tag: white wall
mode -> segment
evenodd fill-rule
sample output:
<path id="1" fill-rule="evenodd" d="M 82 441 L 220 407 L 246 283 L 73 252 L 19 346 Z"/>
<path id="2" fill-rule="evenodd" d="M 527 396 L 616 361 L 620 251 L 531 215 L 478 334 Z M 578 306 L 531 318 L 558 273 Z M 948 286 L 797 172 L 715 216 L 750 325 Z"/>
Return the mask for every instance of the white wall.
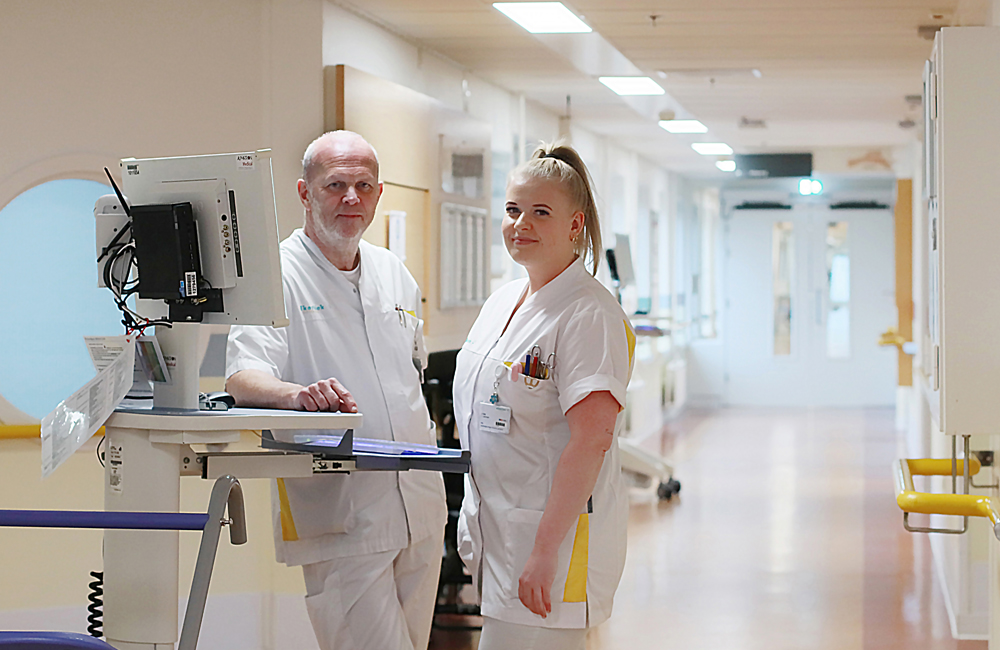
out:
<path id="1" fill-rule="evenodd" d="M 50 0 L 5 0 L 0 28 L 0 77 L 4 91 L 0 96 L 0 122 L 5 151 L 0 161 L 0 206 L 32 186 L 56 177 L 79 177 L 102 180 L 104 164 L 116 173 L 120 157 L 168 156 L 272 148 L 279 212 L 284 220 L 302 215 L 293 189 L 303 148 L 322 128 L 320 0 L 217 0 L 209 3 L 190 0 L 140 4 L 119 0 L 91 4 Z"/>
<path id="2" fill-rule="evenodd" d="M 103 165 L 117 175 L 119 158 L 229 152 L 271 147 L 280 225 L 284 235 L 301 222 L 301 208 L 294 190 L 304 146 L 322 130 L 322 0 L 174 0 L 154 3 L 108 0 L 99 3 L 50 0 L 4 0 L 0 13 L 0 137 L 0 208 L 24 191 L 49 179 L 71 177 L 104 180 Z M 0 583 L 0 630 L 39 620 L 74 621 L 70 630 L 83 632 L 87 571 L 101 569 L 100 531 L 15 531 L 0 528 Z M 102 474 L 91 447 L 75 456 L 46 481 L 40 481 L 40 443 L 36 440 L 0 441 L 0 508 L 103 509 Z M 274 563 L 267 483 L 255 482 L 247 487 L 248 516 L 253 524 L 248 547 L 222 548 L 212 586 L 213 597 L 229 594 L 289 594 L 301 607 L 301 576 Z M 207 505 L 208 482 L 184 481 L 182 507 L 195 512 Z M 186 589 L 197 534 L 183 538 L 182 594 Z M 59 295 L 39 296 L 39 313 L 59 310 Z M 260 632 L 261 647 L 275 647 L 276 639 L 266 630 Z"/>

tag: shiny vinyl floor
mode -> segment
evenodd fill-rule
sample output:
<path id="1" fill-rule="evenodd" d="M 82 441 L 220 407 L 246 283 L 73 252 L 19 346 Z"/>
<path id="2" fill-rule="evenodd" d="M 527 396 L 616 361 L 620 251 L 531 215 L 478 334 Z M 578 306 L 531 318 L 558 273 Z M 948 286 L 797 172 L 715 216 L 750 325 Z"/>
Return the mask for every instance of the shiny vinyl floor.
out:
<path id="1" fill-rule="evenodd" d="M 953 641 L 927 538 L 905 532 L 892 495 L 890 462 L 899 455 L 892 409 L 846 410 L 726 410 L 688 413 L 645 444 L 670 459 L 683 488 L 670 502 L 659 502 L 649 490 L 633 490 L 630 516 L 628 558 L 612 618 L 588 635 L 588 650 L 636 650 L 646 648 L 696 650 L 986 649 L 987 643 Z M 434 629 L 431 649 L 476 648 L 478 633 Z"/>

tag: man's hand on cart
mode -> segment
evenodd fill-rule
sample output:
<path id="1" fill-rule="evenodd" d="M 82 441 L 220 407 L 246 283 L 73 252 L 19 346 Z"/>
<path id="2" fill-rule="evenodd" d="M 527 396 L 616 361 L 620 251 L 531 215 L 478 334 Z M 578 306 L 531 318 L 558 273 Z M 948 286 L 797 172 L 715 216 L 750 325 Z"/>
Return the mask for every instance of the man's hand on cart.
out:
<path id="1" fill-rule="evenodd" d="M 293 385 L 289 392 L 287 408 L 295 410 L 355 413 L 358 409 L 356 402 L 348 390 L 334 377 L 316 382 L 304 387 L 297 387 Z"/>

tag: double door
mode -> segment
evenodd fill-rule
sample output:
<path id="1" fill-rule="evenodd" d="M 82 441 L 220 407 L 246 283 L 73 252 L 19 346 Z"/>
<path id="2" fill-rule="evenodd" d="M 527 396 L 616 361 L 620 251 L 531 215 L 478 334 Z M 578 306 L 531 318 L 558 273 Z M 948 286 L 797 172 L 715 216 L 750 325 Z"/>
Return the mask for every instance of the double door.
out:
<path id="1" fill-rule="evenodd" d="M 892 212 L 885 210 L 833 210 L 823 205 L 797 205 L 788 210 L 733 210 L 726 214 L 724 232 L 724 279 L 725 403 L 732 405 L 779 406 L 826 406 L 849 407 L 892 405 L 895 399 L 896 350 L 878 347 L 879 334 L 896 321 L 894 298 L 894 257 Z"/>

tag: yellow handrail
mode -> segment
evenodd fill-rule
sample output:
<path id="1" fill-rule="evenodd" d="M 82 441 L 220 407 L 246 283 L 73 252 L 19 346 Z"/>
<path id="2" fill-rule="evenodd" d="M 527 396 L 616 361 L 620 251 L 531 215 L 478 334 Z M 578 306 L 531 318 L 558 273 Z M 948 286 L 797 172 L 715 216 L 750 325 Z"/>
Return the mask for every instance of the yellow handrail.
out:
<path id="1" fill-rule="evenodd" d="M 0 439 L 17 439 L 40 438 L 40 423 L 33 425 L 0 425 Z"/>
<path id="2" fill-rule="evenodd" d="M 878 345 L 883 346 L 896 346 L 901 352 L 904 344 L 910 342 L 898 333 L 897 327 L 888 327 L 888 330 L 880 335 Z"/>
<path id="3" fill-rule="evenodd" d="M 1000 516 L 990 497 L 982 495 L 964 494 L 942 494 L 917 492 L 914 488 L 912 475 L 929 475 L 950 476 L 952 472 L 952 459 L 901 459 L 894 466 L 894 474 L 897 505 L 906 513 L 936 514 L 968 517 L 973 516 L 988 518 L 993 523 L 995 536 L 1000 540 Z M 972 459 L 969 469 L 972 476 L 980 471 L 980 464 L 977 459 Z M 956 460 L 957 474 L 964 474 L 964 460 Z"/>
<path id="4" fill-rule="evenodd" d="M 41 437 L 40 424 L 30 425 L 4 425 L 0 424 L 0 440 L 21 439 L 37 439 Z M 104 436 L 105 430 L 103 426 L 94 434 L 98 436 Z"/>
<path id="5" fill-rule="evenodd" d="M 925 476 L 934 475 L 950 476 L 952 472 L 952 459 L 944 458 L 946 459 L 906 459 L 907 466 L 911 475 L 921 475 Z M 979 460 L 973 457 L 970 464 L 970 476 L 977 475 L 981 468 L 981 464 Z M 956 459 L 956 471 L 959 476 L 964 474 L 964 459 Z"/>

